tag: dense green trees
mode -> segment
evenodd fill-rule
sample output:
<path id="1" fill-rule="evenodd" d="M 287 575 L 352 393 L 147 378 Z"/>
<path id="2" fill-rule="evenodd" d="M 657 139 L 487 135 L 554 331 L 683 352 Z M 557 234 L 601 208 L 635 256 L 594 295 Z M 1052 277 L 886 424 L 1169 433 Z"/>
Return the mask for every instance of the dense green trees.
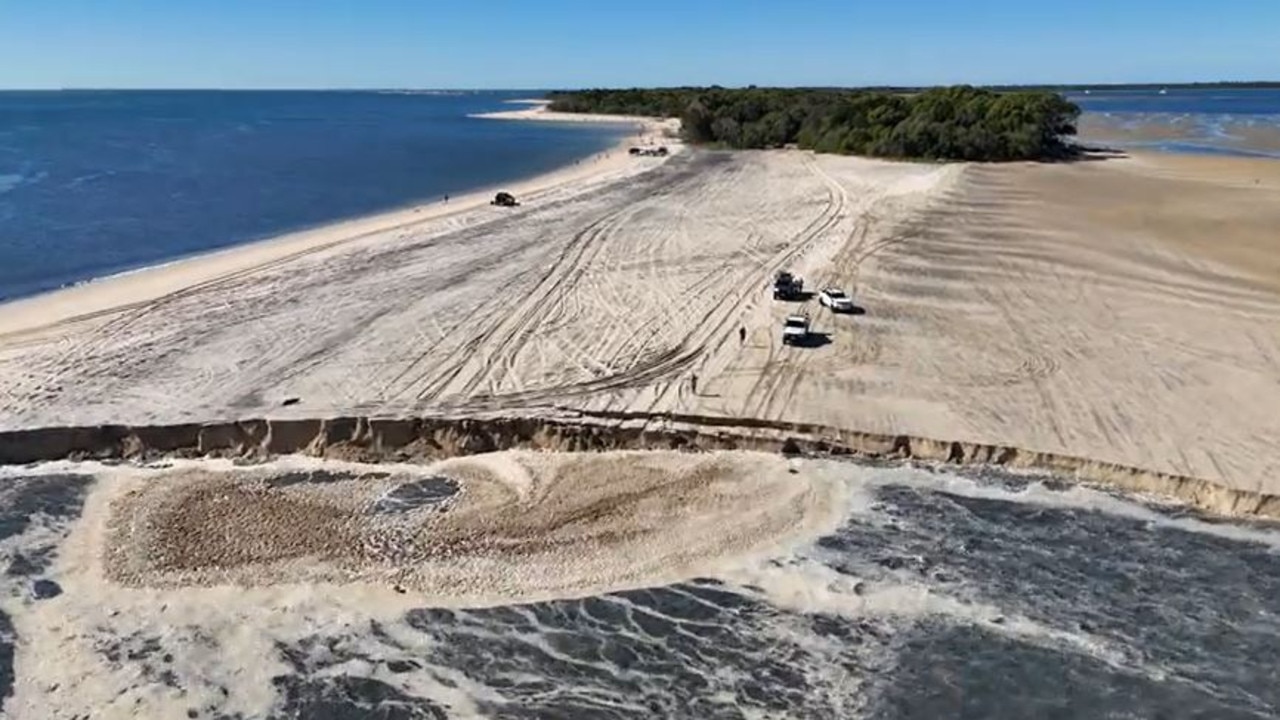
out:
<path id="1" fill-rule="evenodd" d="M 681 117 L 686 140 L 738 148 L 768 148 L 793 144 L 823 152 L 902 158 L 992 161 L 1057 159 L 1073 154 L 1066 137 L 1074 135 L 1079 108 L 1055 93 L 1046 91 L 999 92 L 958 85 L 912 93 L 843 90 L 684 88 L 647 90 L 595 90 L 551 94 L 553 111 Z"/>

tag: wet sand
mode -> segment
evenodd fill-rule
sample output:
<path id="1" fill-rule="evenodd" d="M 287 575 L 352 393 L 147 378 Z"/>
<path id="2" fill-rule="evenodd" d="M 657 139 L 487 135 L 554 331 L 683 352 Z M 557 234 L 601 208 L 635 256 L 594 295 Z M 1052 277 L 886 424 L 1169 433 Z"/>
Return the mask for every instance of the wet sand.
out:
<path id="1" fill-rule="evenodd" d="M 1280 125 L 1268 116 L 1227 118 L 1219 116 L 1148 116 L 1141 114 L 1114 114 L 1085 113 L 1078 123 L 1080 139 L 1088 145 L 1137 149 L 1170 146 L 1181 148 L 1183 153 L 1206 155 L 1260 156 L 1265 159 L 1280 159 Z"/>
<path id="2" fill-rule="evenodd" d="M 372 584 L 412 592 L 420 601 L 441 605 L 492 605 L 662 584 L 700 575 L 727 558 L 777 552 L 795 538 L 812 538 L 838 521 L 840 499 L 833 486 L 815 484 L 789 473 L 790 464 L 779 456 L 754 453 L 677 454 L 667 453 L 547 454 L 525 452 L 460 458 L 426 466 L 359 467 L 355 472 L 315 461 L 298 469 L 204 471 L 197 465 L 170 473 L 117 480 L 101 550 L 106 580 L 130 587 L 160 587 Z"/>

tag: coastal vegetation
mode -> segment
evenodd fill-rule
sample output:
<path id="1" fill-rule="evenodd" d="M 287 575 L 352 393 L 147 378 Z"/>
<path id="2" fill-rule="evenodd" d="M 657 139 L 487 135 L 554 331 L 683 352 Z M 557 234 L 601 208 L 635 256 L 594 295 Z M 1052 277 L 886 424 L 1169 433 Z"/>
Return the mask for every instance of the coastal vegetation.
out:
<path id="1" fill-rule="evenodd" d="M 1058 159 L 1071 156 L 1076 149 L 1066 138 L 1075 134 L 1080 108 L 1050 90 L 1003 92 L 958 85 L 910 93 L 820 89 L 718 88 L 688 88 L 593 90 L 551 93 L 553 111 L 668 117 L 680 117 L 686 141 L 743 149 L 797 146 L 822 152 L 908 159 L 998 161 Z"/>

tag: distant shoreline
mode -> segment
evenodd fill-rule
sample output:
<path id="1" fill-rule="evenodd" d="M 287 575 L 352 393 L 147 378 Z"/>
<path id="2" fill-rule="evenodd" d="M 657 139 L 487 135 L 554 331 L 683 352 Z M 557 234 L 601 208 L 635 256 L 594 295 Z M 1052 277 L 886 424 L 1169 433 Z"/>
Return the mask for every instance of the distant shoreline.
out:
<path id="1" fill-rule="evenodd" d="M 530 106 L 517 110 L 509 110 L 470 114 L 470 118 L 494 120 L 512 120 L 545 122 L 632 125 L 643 135 L 651 134 L 675 137 L 679 133 L 680 123 L 678 119 L 628 115 L 616 115 L 592 113 L 568 113 L 551 111 L 549 107 L 552 101 L 544 99 L 515 99 L 504 101 L 509 104 Z"/>
<path id="2" fill-rule="evenodd" d="M 281 87 L 277 88 L 245 88 L 119 87 L 31 87 L 27 88 L 0 88 L 0 93 L 68 92 L 73 93 L 150 92 L 163 93 L 168 92 L 193 93 L 197 92 L 276 93 L 280 92 L 319 93 L 394 93 L 448 95 L 460 95 L 490 93 L 544 92 L 540 90 L 513 88 L 347 88 L 340 87 L 324 88 Z M 1144 90 L 1235 89 L 1239 90 L 1262 89 L 1280 89 L 1280 80 L 1265 80 L 1223 81 L 1187 81 L 1116 83 L 1080 83 L 974 84 L 974 87 L 995 90 L 1007 89 L 1018 90 L 1051 89 L 1070 91 L 1083 90 Z M 800 89 L 896 91 L 921 91 L 942 85 L 884 85 L 823 86 L 776 86 Z M 548 91 L 563 91 L 574 88 L 555 88 Z"/>

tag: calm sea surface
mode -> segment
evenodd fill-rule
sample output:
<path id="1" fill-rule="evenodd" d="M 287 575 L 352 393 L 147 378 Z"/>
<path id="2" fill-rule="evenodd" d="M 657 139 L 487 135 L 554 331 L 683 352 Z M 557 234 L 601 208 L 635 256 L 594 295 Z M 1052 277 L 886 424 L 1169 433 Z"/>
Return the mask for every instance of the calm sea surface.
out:
<path id="1" fill-rule="evenodd" d="M 583 127 L 471 119 L 469 113 L 511 108 L 503 102 L 528 93 L 402 94 L 363 92 L 72 92 L 0 92 L 0 299 L 11 298 L 319 224 L 389 209 L 542 173 L 606 149 L 627 129 L 623 126 Z"/>

